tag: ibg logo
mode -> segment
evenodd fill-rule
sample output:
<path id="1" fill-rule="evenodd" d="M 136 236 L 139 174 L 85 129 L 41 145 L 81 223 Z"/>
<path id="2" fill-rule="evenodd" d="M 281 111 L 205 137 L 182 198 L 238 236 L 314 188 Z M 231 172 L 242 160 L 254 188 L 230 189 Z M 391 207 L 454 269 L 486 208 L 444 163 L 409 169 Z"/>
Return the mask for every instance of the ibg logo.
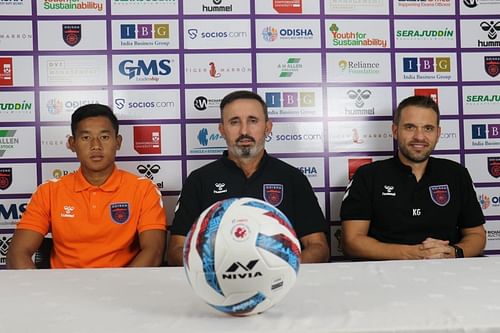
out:
<path id="1" fill-rule="evenodd" d="M 500 124 L 473 124 L 472 126 L 471 124 L 472 132 L 472 139 L 499 139 L 500 137 Z"/>
<path id="2" fill-rule="evenodd" d="M 123 75 L 127 76 L 130 80 L 137 77 L 165 76 L 171 74 L 170 59 L 163 59 L 158 61 L 156 60 L 150 60 L 149 63 L 144 60 L 123 60 L 119 65 L 119 72 Z"/>
<path id="3" fill-rule="evenodd" d="M 451 57 L 419 57 L 421 58 L 413 57 L 403 57 L 403 72 L 451 72 Z"/>
<path id="4" fill-rule="evenodd" d="M 165 39 L 169 38 L 169 24 L 120 24 L 120 35 L 121 39 Z"/>
<path id="5" fill-rule="evenodd" d="M 292 107 L 315 107 L 315 93 L 313 92 L 266 92 L 265 97 L 266 104 L 269 108 Z"/>

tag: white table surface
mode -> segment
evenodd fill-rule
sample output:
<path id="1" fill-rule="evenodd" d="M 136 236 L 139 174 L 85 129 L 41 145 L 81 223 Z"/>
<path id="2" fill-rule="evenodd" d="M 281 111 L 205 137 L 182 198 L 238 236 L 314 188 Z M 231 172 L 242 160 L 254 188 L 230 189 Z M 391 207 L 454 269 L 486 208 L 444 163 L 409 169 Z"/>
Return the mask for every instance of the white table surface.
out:
<path id="1" fill-rule="evenodd" d="M 248 317 L 231 317 L 218 312 L 207 305 L 192 292 L 182 268 L 9 271 L 0 271 L 0 333 L 30 332 L 83 333 L 213 332 L 404 332 L 500 332 L 500 257 L 483 258 L 444 260 L 367 262 L 302 265 L 297 283 L 283 301 L 262 314 Z"/>

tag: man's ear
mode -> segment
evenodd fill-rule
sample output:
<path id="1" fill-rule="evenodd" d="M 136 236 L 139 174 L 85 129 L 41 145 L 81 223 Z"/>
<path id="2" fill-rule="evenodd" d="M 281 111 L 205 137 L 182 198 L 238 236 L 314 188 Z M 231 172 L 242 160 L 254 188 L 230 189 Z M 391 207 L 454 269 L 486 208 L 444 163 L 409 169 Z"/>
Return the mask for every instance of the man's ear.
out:
<path id="1" fill-rule="evenodd" d="M 118 134 L 116 140 L 117 138 L 117 150 L 120 150 L 122 142 L 122 136 Z"/>
<path id="2" fill-rule="evenodd" d="M 272 122 L 269 118 L 266 122 L 265 133 L 267 135 L 272 132 L 273 123 Z"/>
<path id="3" fill-rule="evenodd" d="M 225 137 L 225 133 L 223 124 L 221 123 L 219 123 L 218 128 L 219 131 L 222 137 Z"/>
<path id="4" fill-rule="evenodd" d="M 73 136 L 68 136 L 67 147 L 69 149 L 73 152 L 75 152 L 75 146 L 74 148 L 75 143 L 75 140 Z"/>

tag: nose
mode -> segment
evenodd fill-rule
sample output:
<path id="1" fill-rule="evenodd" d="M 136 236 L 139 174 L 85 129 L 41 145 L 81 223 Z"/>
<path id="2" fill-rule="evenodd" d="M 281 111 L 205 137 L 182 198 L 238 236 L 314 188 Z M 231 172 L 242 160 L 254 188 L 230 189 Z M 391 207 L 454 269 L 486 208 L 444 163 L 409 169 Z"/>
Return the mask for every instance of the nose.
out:
<path id="1" fill-rule="evenodd" d="M 96 138 L 92 138 L 90 144 L 91 144 L 90 146 L 92 150 L 102 149 L 102 144 L 98 137 L 94 137 Z"/>
<path id="2" fill-rule="evenodd" d="M 414 137 L 421 140 L 425 139 L 425 133 L 424 129 L 425 128 L 417 127 L 414 133 Z"/>

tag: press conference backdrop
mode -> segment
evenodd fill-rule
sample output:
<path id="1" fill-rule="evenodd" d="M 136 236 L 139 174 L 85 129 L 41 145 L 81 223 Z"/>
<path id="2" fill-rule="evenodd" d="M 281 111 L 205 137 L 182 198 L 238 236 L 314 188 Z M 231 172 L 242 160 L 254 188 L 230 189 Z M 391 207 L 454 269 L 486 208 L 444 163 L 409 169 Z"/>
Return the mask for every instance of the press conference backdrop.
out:
<path id="1" fill-rule="evenodd" d="M 194 169 L 218 157 L 226 145 L 217 130 L 220 99 L 234 89 L 248 89 L 258 92 L 265 100 L 274 123 L 273 132 L 266 138 L 268 151 L 297 167 L 310 179 L 331 228 L 332 258 L 341 258 L 339 209 L 344 190 L 353 173 L 360 165 L 391 156 L 395 148 L 390 128 L 392 112 L 401 99 L 413 94 L 433 96 L 442 110 L 442 133 L 435 155 L 459 161 L 468 168 L 475 183 L 478 197 L 487 219 L 488 240 L 487 254 L 500 253 L 500 0 L 188 0 L 0 0 L 0 267 L 4 267 L 7 249 L 16 224 L 24 212 L 29 197 L 39 183 L 76 171 L 78 163 L 65 144 L 70 133 L 69 118 L 75 108 L 88 103 L 110 104 L 118 116 L 124 141 L 118 156 L 118 166 L 153 180 L 163 193 L 169 221 L 184 179 Z"/>

